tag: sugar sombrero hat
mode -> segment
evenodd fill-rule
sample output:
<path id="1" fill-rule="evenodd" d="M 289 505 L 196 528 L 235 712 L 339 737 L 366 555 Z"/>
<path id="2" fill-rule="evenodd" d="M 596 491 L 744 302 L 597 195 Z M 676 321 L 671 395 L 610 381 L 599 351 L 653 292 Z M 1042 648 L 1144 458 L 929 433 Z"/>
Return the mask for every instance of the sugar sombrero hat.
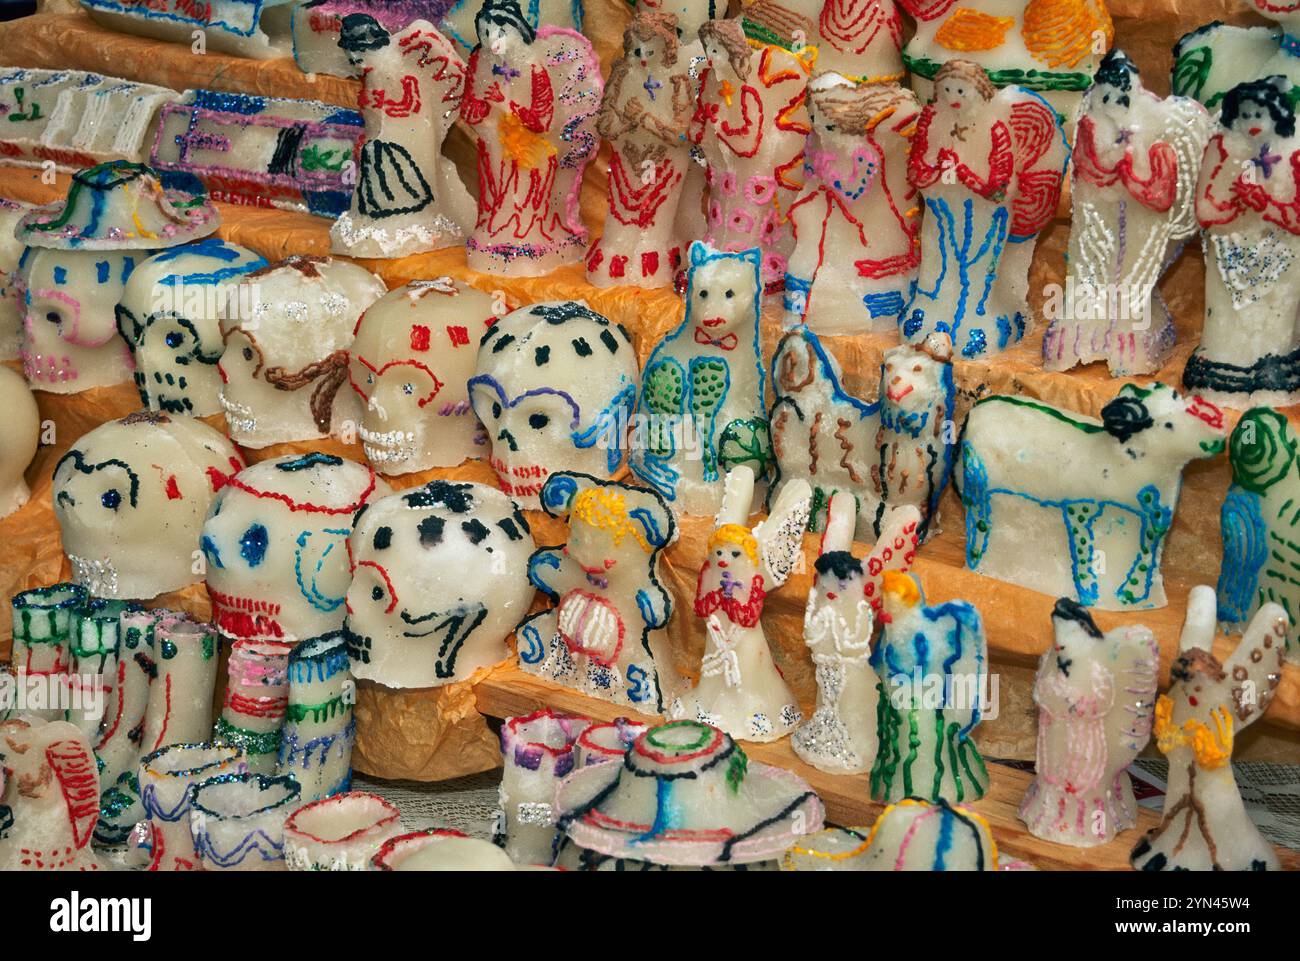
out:
<path id="1" fill-rule="evenodd" d="M 215 232 L 221 217 L 206 195 L 164 190 L 156 172 L 146 165 L 124 161 L 110 161 L 75 173 L 65 199 L 33 210 L 20 219 L 15 230 L 16 239 L 27 246 L 74 250 L 163 249 L 196 240 Z"/>
<path id="2" fill-rule="evenodd" d="M 657 864 L 699 866 L 749 863 L 778 857 L 802 835 L 822 829 L 824 813 L 822 803 L 802 779 L 782 769 L 750 762 L 740 746 L 723 731 L 696 721 L 677 721 L 646 730 L 634 741 L 621 762 L 599 763 L 576 769 L 559 786 L 555 803 L 560 825 L 576 845 L 613 857 L 641 860 Z"/>

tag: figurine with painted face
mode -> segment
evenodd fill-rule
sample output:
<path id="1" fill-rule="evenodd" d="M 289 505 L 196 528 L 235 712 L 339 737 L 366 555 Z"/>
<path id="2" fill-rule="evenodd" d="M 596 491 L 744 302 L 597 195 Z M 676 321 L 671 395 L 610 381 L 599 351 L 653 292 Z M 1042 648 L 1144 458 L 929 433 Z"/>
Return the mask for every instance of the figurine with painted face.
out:
<path id="1" fill-rule="evenodd" d="M 1280 407 L 1300 402 L 1300 330 L 1297 326 L 1300 289 L 1293 281 L 1293 266 L 1300 252 L 1300 147 L 1291 82 L 1280 76 L 1234 86 L 1223 99 L 1218 128 L 1206 148 L 1196 195 L 1196 212 L 1203 230 L 1206 255 L 1206 313 L 1200 343 L 1184 369 L 1183 385 L 1218 404 L 1240 408 L 1262 405 Z"/>
<path id="2" fill-rule="evenodd" d="M 880 680 L 877 751 L 871 774 L 871 793 L 874 800 L 891 802 L 914 796 L 930 800 L 964 801 L 980 799 L 988 788 L 988 772 L 971 735 L 987 704 L 987 645 L 981 618 L 974 606 L 961 600 L 928 607 L 916 576 L 887 570 L 883 575 L 882 635 L 869 661 Z"/>
<path id="3" fill-rule="evenodd" d="M 678 513 L 712 514 L 721 503 L 723 474 L 736 465 L 747 464 L 760 476 L 766 472 L 771 453 L 765 406 L 765 373 L 760 355 L 759 326 L 762 293 L 760 251 L 755 248 L 740 254 L 726 253 L 697 242 L 690 247 L 685 316 L 681 324 L 655 347 L 645 367 L 637 432 L 632 441 L 632 469 L 662 495 Z"/>
<path id="4" fill-rule="evenodd" d="M 495 299 L 461 281 L 443 277 L 431 280 L 418 280 L 393 290 L 368 307 L 359 320 L 349 352 L 349 379 L 364 408 L 359 432 L 368 461 L 380 472 L 390 475 L 406 474 L 435 467 L 453 467 L 486 453 L 486 441 L 470 406 L 467 383 L 474 372 L 478 341 L 487 326 L 497 320 Z"/>
<path id="5" fill-rule="evenodd" d="M 821 73 L 809 84 L 808 99 L 811 132 L 804 153 L 804 186 L 789 212 L 795 240 L 785 279 L 785 324 L 792 327 L 804 321 L 818 333 L 839 334 L 892 330 L 897 324 L 919 264 L 918 224 L 914 189 L 906 180 L 908 150 L 919 108 L 914 94 L 895 82 L 857 85 L 837 73 Z"/>
<path id="6" fill-rule="evenodd" d="M 22 336 L 24 310 L 22 289 L 18 281 L 18 268 L 25 247 L 15 236 L 16 225 L 28 209 L 25 205 L 0 197 L 0 361 L 18 359 Z"/>
<path id="7" fill-rule="evenodd" d="M 794 50 L 810 45 L 817 49 L 816 73 L 832 72 L 866 83 L 896 82 L 904 79 L 901 51 L 903 35 L 903 22 L 894 0 L 747 0 L 743 5 L 743 19 L 747 35 L 759 41 Z"/>
<path id="8" fill-rule="evenodd" d="M 460 107 L 466 80 L 466 66 L 452 43 L 425 20 L 417 20 L 398 32 L 390 32 L 369 12 L 355 12 L 343 17 L 339 44 L 361 75 L 360 109 L 367 123 L 351 208 L 331 226 L 331 251 L 352 256 L 393 258 L 459 244 L 463 228 L 474 220 L 474 202 L 451 162 L 442 156 L 443 143 Z"/>
<path id="9" fill-rule="evenodd" d="M 1139 870 L 1259 871 L 1280 869 L 1276 852 L 1260 833 L 1244 804 L 1231 765 L 1236 738 L 1269 708 L 1282 677 L 1282 660 L 1289 617 L 1279 605 L 1264 604 L 1251 619 L 1237 648 L 1223 662 L 1212 653 L 1216 621 L 1214 589 L 1200 585 L 1189 594 L 1187 615 L 1180 641 L 1180 654 L 1171 667 L 1171 688 L 1156 700 L 1153 733 L 1157 746 L 1169 761 L 1169 777 L 1161 823 L 1135 846 L 1129 860 Z"/>
<path id="10" fill-rule="evenodd" d="M 1210 115 L 1191 98 L 1159 98 L 1144 88 L 1136 66 L 1118 48 L 1106 56 L 1085 99 L 1077 127 L 1071 198 L 1073 214 L 1065 292 L 1043 340 L 1044 367 L 1049 370 L 1062 370 L 1104 359 L 1112 376 L 1152 373 L 1163 367 L 1176 340 L 1173 319 L 1156 287 L 1162 273 L 1197 227 L 1194 198 L 1202 157 L 1210 132 Z"/>
<path id="11" fill-rule="evenodd" d="M 868 404 L 844 390 L 839 362 L 806 326 L 790 332 L 779 342 L 773 361 L 774 404 L 771 413 L 773 448 L 781 480 L 802 479 L 814 487 L 810 529 L 815 532 L 824 530 L 828 505 L 837 491 L 850 492 L 858 501 L 857 537 L 870 542 L 883 534 L 882 521 L 890 508 L 914 506 L 920 514 L 918 533 L 922 540 L 938 531 L 938 506 L 951 474 L 957 430 L 954 423 L 955 397 L 950 344 L 946 334 L 934 333 L 919 344 L 902 344 L 885 352 L 878 400 Z"/>
<path id="12" fill-rule="evenodd" d="M 585 16 L 585 0 L 530 0 L 526 7 L 521 7 L 521 16 L 532 29 L 539 32 L 548 27 L 583 32 Z M 471 52 L 481 39 L 476 36 L 477 14 L 482 6 L 481 0 L 442 0 L 445 11 L 443 18 L 439 21 L 439 29 L 466 51 Z"/>
<path id="13" fill-rule="evenodd" d="M 228 474 L 242 469 L 242 461 L 228 438 L 196 419 L 142 411 L 90 430 L 60 459 L 53 472 L 52 498 L 65 552 L 71 562 L 74 579 L 98 597 L 148 599 L 201 581 L 202 572 L 194 557 L 204 517 Z"/>
<path id="14" fill-rule="evenodd" d="M 991 395 L 975 402 L 964 425 L 957 476 L 966 516 L 966 566 L 979 573 L 1104 610 L 1154 609 L 1167 603 L 1160 563 L 1166 537 L 1177 507 L 1183 470 L 1192 460 L 1213 457 L 1225 448 L 1223 412 L 1198 397 L 1186 399 L 1158 381 L 1147 388 L 1126 383 L 1097 419 L 1018 396 Z"/>
<path id="15" fill-rule="evenodd" d="M 614 64 L 597 121 L 598 133 L 613 146 L 608 175 L 608 212 L 603 233 L 587 254 L 587 278 L 598 287 L 624 283 L 653 288 L 671 285 L 683 257 L 675 236 L 675 219 L 690 158 L 685 137 L 693 108 L 693 91 L 687 63 L 679 59 L 679 43 L 672 15 L 640 13 L 633 19 L 624 36 L 624 56 Z"/>
<path id="16" fill-rule="evenodd" d="M 1241 83 L 1276 76 L 1286 77 L 1295 85 L 1300 85 L 1300 62 L 1292 39 L 1300 34 L 1300 0 L 1248 0 L 1253 15 L 1274 22 L 1267 26 L 1234 26 L 1217 20 L 1197 28 L 1184 35 L 1174 47 L 1175 60 L 1171 77 L 1174 94 L 1195 98 L 1212 111 L 1218 108 L 1229 91 Z"/>
<path id="17" fill-rule="evenodd" d="M 25 505 L 30 497 L 30 490 L 25 479 L 25 472 L 35 456 L 40 441 L 41 419 L 36 401 L 24 378 L 11 368 L 0 366 L 0 410 L 5 411 L 5 417 L 0 420 L 0 518 L 7 516 Z"/>
<path id="18" fill-rule="evenodd" d="M 774 741 L 792 732 L 802 720 L 801 711 L 772 656 L 760 619 L 767 594 L 784 583 L 802 553 L 802 535 L 807 523 L 811 490 L 804 481 L 787 483 L 764 521 L 751 530 L 747 525 L 754 494 L 754 473 L 743 464 L 727 473 L 726 492 L 699 576 L 694 604 L 695 615 L 705 622 L 708 638 L 699 681 L 694 689 L 673 700 L 671 717 L 696 719 L 731 733 L 735 737 L 758 741 Z"/>
<path id="19" fill-rule="evenodd" d="M 1032 695 L 1039 708 L 1036 775 L 1020 804 L 1019 815 L 1034 836 L 1083 848 L 1103 844 L 1136 824 L 1137 809 L 1127 768 L 1149 741 L 1159 673 L 1159 648 L 1152 631 L 1141 625 L 1126 625 L 1103 634 L 1088 611 L 1071 599 L 1060 598 L 1053 611 L 1054 642 L 1041 657 Z"/>
<path id="20" fill-rule="evenodd" d="M 18 269 L 23 302 L 22 356 L 24 373 L 33 388 L 54 393 L 73 393 L 132 380 L 132 352 L 119 334 L 114 309 L 134 267 L 159 249 L 176 246 L 211 234 L 219 224 L 219 215 L 204 196 L 165 191 L 154 172 L 146 166 L 117 160 L 75 173 L 64 201 L 30 211 L 17 222 L 16 239 L 26 245 Z"/>
<path id="21" fill-rule="evenodd" d="M 778 283 L 783 279 L 794 242 L 786 215 L 800 188 L 804 145 L 809 129 L 805 92 L 815 51 L 811 46 L 796 55 L 775 45 L 750 45 L 739 20 L 710 20 L 698 32 L 708 63 L 702 75 L 689 137 L 702 154 L 708 171 L 707 242 L 723 251 L 740 252 L 756 248 L 761 252 L 763 283 Z"/>
<path id="22" fill-rule="evenodd" d="M 998 353 L 1021 341 L 1035 323 L 1028 302 L 1029 270 L 1037 234 L 1054 219 L 1070 151 L 1059 116 L 1038 95 L 1018 86 L 997 90 L 980 67 L 968 61 L 952 59 L 935 76 L 934 98 L 924 109 L 913 136 L 909 160 L 909 182 L 920 191 L 926 212 L 920 233 L 921 263 L 912 296 L 903 313 L 901 329 L 904 339 L 915 342 L 936 331 L 948 333 L 958 354 L 967 359 Z"/>
<path id="23" fill-rule="evenodd" d="M 96 761 L 85 736 L 74 724 L 62 720 L 30 723 L 20 719 L 0 720 L 0 766 L 6 769 L 6 776 L 0 776 L 0 815 L 9 814 L 0 823 L 0 871 L 38 870 L 89 871 L 104 867 L 90 847 L 99 812 L 99 783 Z"/>
<path id="24" fill-rule="evenodd" d="M 581 259 L 589 238 L 577 205 L 583 171 L 600 144 L 595 124 L 603 90 L 599 65 L 589 40 L 572 30 L 549 26 L 535 28 L 524 17 L 517 0 L 486 0 L 475 18 L 477 41 L 467 68 L 469 81 L 459 113 L 476 138 L 479 191 L 476 226 L 466 242 L 469 268 L 509 276 L 538 276 Z"/>
<path id="25" fill-rule="evenodd" d="M 527 611 L 535 593 L 527 578 L 528 558 L 535 546 L 525 516 L 505 494 L 484 485 L 439 480 L 377 500 L 359 516 L 348 544 L 352 568 L 345 625 L 354 676 L 394 688 L 433 687 L 467 679 L 478 670 L 499 663 L 510 654 L 504 640 Z"/>
<path id="26" fill-rule="evenodd" d="M 361 421 L 361 404 L 346 388 L 349 368 L 348 349 L 358 321 L 365 309 L 387 291 L 381 279 L 352 262 L 328 258 L 295 256 L 248 273 L 230 293 L 221 320 L 224 348 L 218 367 L 222 383 L 220 398 L 232 438 L 242 446 L 261 449 L 275 444 L 325 438 Z"/>
<path id="27" fill-rule="evenodd" d="M 659 565 L 661 552 L 677 538 L 676 524 L 666 502 L 652 490 L 567 472 L 550 475 L 542 492 L 542 507 L 551 515 L 569 522 L 569 542 L 559 547 L 542 548 L 534 553 L 528 564 L 531 581 L 555 603 L 555 608 L 530 617 L 517 630 L 521 666 L 527 671 L 649 714 L 662 714 L 675 675 L 665 630 L 672 612 L 672 598 L 663 585 Z"/>
<path id="28" fill-rule="evenodd" d="M 135 267 L 116 307 L 117 329 L 134 356 L 135 382 L 145 408 L 166 413 L 202 417 L 222 412 L 219 398 L 221 383 L 217 368 L 223 349 L 219 318 L 225 310 L 231 287 L 247 274 L 267 265 L 261 255 L 240 246 L 212 238 L 157 253 Z"/>
<path id="29" fill-rule="evenodd" d="M 1102 56 L 1110 49 L 1115 30 L 1104 0 L 898 0 L 900 6 L 916 20 L 916 29 L 903 51 L 903 61 L 911 75 L 912 86 L 923 101 L 930 97 L 944 65 L 957 56 L 978 65 L 997 88 L 1019 83 L 1042 95 L 1057 113 L 1073 119 L 1083 93 L 1089 86 Z"/>
<path id="30" fill-rule="evenodd" d="M 635 350 L 627 331 L 578 302 L 550 302 L 522 308 L 506 315 L 490 328 L 480 343 L 475 374 L 468 382 L 471 403 L 489 438 L 491 462 L 502 490 L 524 508 L 538 509 L 540 492 L 550 472 L 571 468 L 597 477 L 612 477 L 624 463 L 627 427 L 637 394 L 638 374 Z"/>
<path id="31" fill-rule="evenodd" d="M 206 560 L 206 579 L 215 624 L 222 635 L 231 641 L 245 639 L 282 645 L 286 651 L 299 641 L 340 629 L 344 625 L 346 596 L 352 576 L 346 547 L 357 511 L 391 490 L 370 468 L 331 455 L 313 453 L 269 459 L 229 477 L 214 501 L 203 524 L 200 545 Z"/>

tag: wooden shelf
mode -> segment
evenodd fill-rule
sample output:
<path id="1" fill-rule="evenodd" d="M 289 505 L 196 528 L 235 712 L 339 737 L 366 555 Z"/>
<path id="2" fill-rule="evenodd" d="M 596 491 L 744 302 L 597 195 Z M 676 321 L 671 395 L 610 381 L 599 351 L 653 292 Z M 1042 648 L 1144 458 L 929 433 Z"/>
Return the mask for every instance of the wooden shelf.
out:
<path id="1" fill-rule="evenodd" d="M 995 763 L 989 763 L 990 785 L 988 794 L 973 805 L 989 822 L 1000 853 L 1024 860 L 1042 870 L 1129 870 L 1128 854 L 1144 832 L 1157 825 L 1160 817 L 1153 810 L 1139 807 L 1139 826 L 1123 833 L 1106 845 L 1085 849 L 1052 843 L 1029 835 L 1017 815 L 1019 803 L 1032 778 L 1029 773 Z M 656 720 L 534 677 L 508 662 L 497 667 L 476 686 L 479 712 L 500 718 L 527 714 L 545 707 L 606 722 L 621 716 L 654 724 Z M 753 759 L 793 771 L 806 780 L 825 803 L 827 821 L 844 826 L 870 826 L 885 806 L 870 799 L 869 775 L 829 775 L 804 763 L 794 754 L 787 739 L 772 743 L 742 742 L 745 752 Z M 1278 847 L 1278 854 L 1286 870 L 1300 870 L 1300 853 Z"/>

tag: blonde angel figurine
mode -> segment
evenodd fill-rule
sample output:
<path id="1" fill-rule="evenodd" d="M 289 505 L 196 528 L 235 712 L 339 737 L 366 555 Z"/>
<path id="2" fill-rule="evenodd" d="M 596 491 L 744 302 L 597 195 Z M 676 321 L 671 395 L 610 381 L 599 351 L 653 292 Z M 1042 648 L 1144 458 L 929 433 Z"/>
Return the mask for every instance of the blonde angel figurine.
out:
<path id="1" fill-rule="evenodd" d="M 697 617 L 705 619 L 708 640 L 697 687 L 674 700 L 670 712 L 672 719 L 694 719 L 715 726 L 734 737 L 757 741 L 774 741 L 792 732 L 803 718 L 794 697 L 773 660 L 760 619 L 768 592 L 783 584 L 801 556 L 802 534 L 808 519 L 811 487 L 803 480 L 788 482 L 771 508 L 768 518 L 751 530 L 746 526 L 753 500 L 755 477 L 749 466 L 741 465 L 727 473 L 723 502 L 698 581 L 694 609 Z"/>
<path id="2" fill-rule="evenodd" d="M 1172 687 L 1157 700 L 1153 733 L 1159 748 L 1170 764 L 1162 822 L 1136 845 L 1129 860 L 1140 870 L 1277 870 L 1281 867 L 1273 847 L 1264 839 L 1247 812 L 1230 763 L 1236 736 L 1266 711 L 1280 682 L 1289 617 L 1278 604 L 1264 604 L 1251 620 L 1235 651 L 1222 663 L 1212 652 L 1217 614 L 1215 592 L 1208 586 L 1197 586 L 1191 593 L 1178 656 L 1171 669 Z"/>
<path id="3" fill-rule="evenodd" d="M 670 286 L 684 256 L 674 231 L 675 220 L 690 159 L 686 138 L 695 99 L 688 64 L 680 58 L 676 19 L 671 13 L 640 13 L 632 19 L 624 35 L 623 57 L 612 66 L 596 126 L 601 137 L 612 144 L 608 181 L 608 210 L 603 233 L 587 253 L 587 280 L 598 287 L 625 284 L 649 287 Z"/>
<path id="4" fill-rule="evenodd" d="M 915 555 L 920 512 L 913 506 L 897 508 L 886 517 L 881 537 L 869 556 L 861 561 L 850 553 L 856 523 L 857 503 L 851 492 L 839 491 L 831 499 L 828 522 L 815 568 L 816 574 L 805 612 L 804 637 L 814 664 L 818 690 L 817 706 L 811 718 L 795 731 L 791 744 L 798 757 L 827 773 L 862 773 L 870 770 L 875 758 L 878 678 L 870 663 L 870 645 L 875 621 L 873 607 L 880 605 L 879 581 L 884 570 L 907 571 Z"/>

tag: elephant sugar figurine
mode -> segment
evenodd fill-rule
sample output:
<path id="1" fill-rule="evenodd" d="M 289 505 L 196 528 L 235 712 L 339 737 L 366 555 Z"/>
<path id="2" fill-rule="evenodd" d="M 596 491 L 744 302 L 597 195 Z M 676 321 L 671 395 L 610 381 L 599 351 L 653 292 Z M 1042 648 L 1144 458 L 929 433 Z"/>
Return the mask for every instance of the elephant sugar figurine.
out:
<path id="1" fill-rule="evenodd" d="M 539 548 L 527 562 L 531 582 L 555 603 L 554 608 L 534 615 L 519 626 L 517 633 L 521 667 L 527 671 L 649 714 L 663 714 L 668 692 L 675 688 L 672 654 L 665 630 L 672 612 L 672 597 L 662 582 L 661 552 L 677 538 L 677 525 L 667 503 L 653 490 L 570 472 L 551 473 L 543 489 L 540 502 L 548 514 L 569 521 L 569 540 L 564 546 Z"/>
<path id="2" fill-rule="evenodd" d="M 1212 653 L 1216 619 L 1214 589 L 1201 585 L 1191 591 L 1178 657 L 1171 668 L 1171 688 L 1156 701 L 1153 733 L 1157 746 L 1170 764 L 1161 823 L 1134 846 L 1130 862 L 1139 870 L 1259 871 L 1279 869 L 1278 856 L 1248 814 L 1233 773 L 1231 761 L 1236 737 L 1267 710 L 1281 680 L 1283 651 L 1290 618 L 1276 603 L 1263 604 L 1251 619 L 1236 649 L 1223 661 Z"/>
<path id="3" fill-rule="evenodd" d="M 1177 504 L 1183 468 L 1192 460 L 1210 458 L 1225 449 L 1223 412 L 1199 397 L 1183 398 L 1171 388 L 1158 382 L 1146 387 L 1126 383 L 1095 419 L 1024 397 L 995 395 L 977 400 L 966 420 L 956 477 L 966 515 L 966 561 L 970 570 L 1104 610 L 1153 609 L 1167 604 L 1160 559 Z"/>

